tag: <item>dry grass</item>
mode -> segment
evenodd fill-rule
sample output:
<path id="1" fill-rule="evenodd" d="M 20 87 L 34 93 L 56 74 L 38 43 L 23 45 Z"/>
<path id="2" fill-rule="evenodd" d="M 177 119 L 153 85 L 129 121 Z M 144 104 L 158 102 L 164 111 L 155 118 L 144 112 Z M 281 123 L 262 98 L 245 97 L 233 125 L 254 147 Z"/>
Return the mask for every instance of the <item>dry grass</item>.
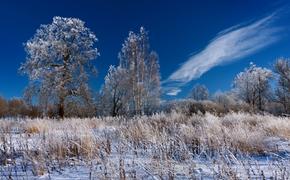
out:
<path id="1" fill-rule="evenodd" d="M 283 118 L 271 116 L 254 115 L 246 114 L 229 114 L 222 117 L 218 117 L 207 113 L 205 116 L 195 115 L 188 117 L 182 114 L 171 113 L 173 114 L 158 114 L 149 118 L 141 117 L 134 119 L 129 123 L 124 126 L 121 130 L 123 133 L 125 138 L 138 144 L 146 142 L 154 143 L 160 141 L 165 141 L 169 139 L 179 139 L 188 145 L 191 142 L 204 146 L 208 149 L 218 150 L 227 147 L 233 150 L 235 149 L 247 153 L 261 153 L 271 151 L 264 143 L 264 139 L 268 137 L 278 137 L 285 138 L 289 140 L 290 124 L 289 118 Z"/>
<path id="2" fill-rule="evenodd" d="M 95 177 L 112 178 L 120 174 L 118 178 L 131 177 L 140 178 L 144 175 L 138 174 L 135 168 L 139 166 L 148 176 L 157 177 L 176 177 L 178 173 L 183 172 L 182 177 L 193 178 L 196 158 L 205 158 L 212 163 L 212 174 L 220 174 L 215 178 L 238 177 L 242 176 L 230 166 L 225 158 L 229 156 L 236 160 L 236 155 L 259 155 L 273 153 L 279 153 L 279 148 L 270 144 L 266 140 L 273 137 L 280 138 L 286 141 L 290 141 L 290 119 L 268 115 L 253 115 L 242 113 L 230 113 L 221 117 L 215 116 L 211 114 L 187 116 L 183 114 L 173 112 L 169 114 L 162 113 L 153 115 L 149 117 L 144 116 L 127 119 L 120 117 L 114 118 L 110 117 L 102 118 L 79 119 L 75 118 L 59 121 L 52 119 L 24 119 L 12 120 L 6 119 L 0 120 L 0 149 L 1 153 L 0 162 L 5 165 L 14 163 L 21 158 L 26 168 L 32 168 L 33 174 L 38 175 L 48 173 L 56 169 L 80 162 L 84 162 L 91 167 L 90 173 L 93 173 L 93 164 L 98 164 L 103 167 L 95 172 Z M 240 165 L 246 163 L 235 160 Z"/>

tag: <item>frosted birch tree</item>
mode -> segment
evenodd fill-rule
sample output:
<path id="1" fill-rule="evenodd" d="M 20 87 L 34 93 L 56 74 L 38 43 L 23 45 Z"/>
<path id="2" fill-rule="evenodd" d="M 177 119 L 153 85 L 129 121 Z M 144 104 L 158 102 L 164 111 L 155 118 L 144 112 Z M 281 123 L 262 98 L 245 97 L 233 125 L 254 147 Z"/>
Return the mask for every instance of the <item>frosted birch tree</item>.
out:
<path id="1" fill-rule="evenodd" d="M 159 106 L 160 98 L 160 79 L 158 59 L 158 55 L 154 52 L 150 50 L 149 40 L 148 33 L 142 26 L 139 33 L 130 32 L 128 37 L 123 44 L 121 50 L 119 54 L 120 64 L 119 66 L 123 69 L 125 69 L 127 73 L 129 84 L 127 88 L 131 95 L 128 104 L 130 112 L 134 114 L 140 114 L 147 113 L 152 110 L 151 107 Z"/>
<path id="2" fill-rule="evenodd" d="M 143 108 L 145 113 L 148 114 L 155 111 L 159 106 L 160 104 L 160 96 L 161 92 L 160 81 L 160 67 L 158 61 L 159 58 L 157 53 L 153 51 L 149 55 L 146 67 L 146 78 L 145 83 L 146 95 L 144 98 L 145 101 L 144 104 Z"/>
<path id="3" fill-rule="evenodd" d="M 276 90 L 276 95 L 279 102 L 280 103 L 282 104 L 286 113 L 290 113 L 290 61 L 289 59 L 281 58 L 277 60 L 274 66 L 275 70 L 275 71 L 278 75 L 278 84 Z"/>
<path id="4" fill-rule="evenodd" d="M 85 27 L 85 23 L 79 19 L 73 18 L 54 17 L 52 24 L 41 25 L 32 38 L 25 43 L 25 48 L 27 55 L 26 62 L 21 65 L 20 70 L 23 74 L 28 75 L 30 83 L 25 94 L 38 100 L 38 103 L 44 104 L 48 104 L 52 103 L 57 105 L 58 113 L 59 117 L 63 118 L 65 111 L 65 101 L 70 97 L 83 99 L 85 101 L 90 101 L 90 93 L 88 83 L 89 74 L 95 72 L 95 69 L 91 62 L 99 55 L 98 51 L 94 46 L 97 39 L 93 32 L 89 28 Z"/>
<path id="5" fill-rule="evenodd" d="M 272 71 L 266 68 L 258 67 L 255 64 L 251 63 L 249 68 L 247 68 L 242 72 L 241 72 L 235 77 L 234 81 L 234 85 L 235 91 L 238 96 L 239 97 L 247 103 L 250 104 L 253 109 L 263 110 L 264 109 L 264 105 L 267 100 L 269 100 L 270 94 L 270 80 L 272 77 Z"/>

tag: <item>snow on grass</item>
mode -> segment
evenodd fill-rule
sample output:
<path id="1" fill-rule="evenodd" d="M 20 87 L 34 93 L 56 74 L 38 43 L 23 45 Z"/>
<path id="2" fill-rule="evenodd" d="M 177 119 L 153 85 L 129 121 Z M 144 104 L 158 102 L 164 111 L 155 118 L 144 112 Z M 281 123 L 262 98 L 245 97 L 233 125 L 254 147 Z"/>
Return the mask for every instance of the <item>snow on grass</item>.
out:
<path id="1" fill-rule="evenodd" d="M 163 178 L 192 179 L 199 178 L 212 179 L 241 178 L 277 178 L 284 179 L 290 177 L 290 145 L 290 119 L 268 115 L 259 115 L 239 113 L 231 113 L 221 117 L 215 116 L 211 114 L 187 116 L 183 114 L 175 113 L 166 114 L 162 113 L 153 115 L 129 118 L 117 117 L 95 118 L 85 119 L 71 118 L 60 121 L 52 119 L 0 119 L 0 179 L 10 178 L 63 179 L 94 179 L 105 178 L 114 179 L 134 178 L 159 179 Z"/>

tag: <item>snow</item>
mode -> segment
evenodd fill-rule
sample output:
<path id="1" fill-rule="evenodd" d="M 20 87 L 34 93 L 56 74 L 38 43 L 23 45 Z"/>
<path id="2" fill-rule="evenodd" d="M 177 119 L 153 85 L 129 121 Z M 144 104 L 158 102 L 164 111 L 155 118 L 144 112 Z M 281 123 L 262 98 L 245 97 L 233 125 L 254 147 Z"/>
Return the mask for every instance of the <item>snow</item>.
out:
<path id="1" fill-rule="evenodd" d="M 194 159 L 183 162 L 174 161 L 170 162 L 174 165 L 171 169 L 173 169 L 176 179 L 188 179 L 188 174 L 192 174 L 195 178 L 208 179 L 215 179 L 220 176 L 218 175 L 219 169 L 226 165 L 241 178 L 246 178 L 249 173 L 252 178 L 256 177 L 257 178 L 261 177 L 262 172 L 266 178 L 275 177 L 275 172 L 279 174 L 279 166 L 288 170 L 284 172 L 289 176 L 290 166 L 290 142 L 284 139 L 273 137 L 264 140 L 269 145 L 269 149 L 276 148 L 280 151 L 277 153 L 270 153 L 262 155 L 248 155 L 242 154 L 235 156 L 230 153 L 224 153 L 223 158 L 218 155 L 215 157 L 209 157 L 201 155 L 193 158 Z M 63 167 L 54 167 L 54 165 L 49 165 L 50 171 L 51 172 L 40 175 L 36 175 L 33 171 L 33 164 L 28 164 L 26 168 L 24 168 L 23 161 L 23 157 L 19 156 L 14 163 L 11 159 L 9 159 L 6 166 L 0 166 L 0 178 L 17 177 L 17 178 L 42 179 L 97 179 L 104 176 L 104 167 L 103 163 L 96 161 L 87 162 L 76 158 L 71 158 Z M 120 157 L 124 158 L 124 161 L 127 177 L 136 170 L 137 178 L 154 179 L 160 179 L 156 174 L 159 171 L 164 171 L 164 177 L 167 176 L 166 171 L 171 167 L 166 167 L 166 162 L 162 166 L 162 162 L 152 160 L 150 156 L 146 155 L 142 155 L 137 158 L 133 154 L 121 155 L 115 147 L 113 151 L 106 161 L 114 170 L 107 170 L 112 171 L 108 175 L 109 178 L 118 178 L 119 174 L 118 170 Z M 41 141 L 39 136 L 33 136 L 29 139 L 30 149 L 37 149 L 39 141 Z M 102 136 L 106 133 L 117 130 L 113 127 L 105 128 L 103 127 L 96 130 L 94 135 Z M 24 136 L 20 134 L 15 134 L 20 138 Z M 221 159 L 227 161 L 226 163 L 221 161 Z M 20 144 L 18 148 L 22 148 Z"/>
<path id="2" fill-rule="evenodd" d="M 153 121 L 167 117 L 172 122 L 175 118 L 180 120 L 182 117 L 177 114 L 159 114 L 149 117 L 137 117 L 120 124 L 116 122 L 124 120 L 120 118 L 86 119 L 72 119 L 59 122 L 50 120 L 20 121 L 16 123 L 18 128 L 14 127 L 12 131 L 0 134 L 0 151 L 5 152 L 2 138 L 7 140 L 6 152 L 8 153 L 8 157 L 2 163 L 0 155 L 0 179 L 47 179 L 120 179 L 120 172 L 123 168 L 128 179 L 161 179 L 169 179 L 169 175 L 177 179 L 226 179 L 230 178 L 245 179 L 277 178 L 284 179 L 290 176 L 290 140 L 285 137 L 272 135 L 262 139 L 262 143 L 267 150 L 262 153 L 248 153 L 237 151 L 227 146 L 221 146 L 214 151 L 209 149 L 205 146 L 201 146 L 199 154 L 192 154 L 191 150 L 183 154 L 181 153 L 190 147 L 175 139 L 163 137 L 159 137 L 149 134 L 141 134 L 142 138 L 137 146 L 130 138 L 123 138 L 127 134 L 122 134 L 130 130 L 123 124 L 133 123 L 137 128 L 139 123 L 144 129 L 149 128 L 144 124 L 145 120 L 148 124 Z M 48 154 L 50 147 L 73 142 L 79 144 L 89 139 L 93 138 L 92 142 L 87 146 L 95 146 L 92 156 L 88 155 L 87 157 L 81 155 L 67 156 L 62 159 L 53 154 Z M 208 126 L 198 125 L 204 129 L 208 127 L 211 131 L 224 125 L 221 121 L 232 121 L 232 126 L 239 127 L 239 123 L 246 124 L 242 121 L 249 121 L 245 117 L 250 118 L 242 114 L 233 114 L 223 118 L 207 114 L 200 121 Z M 171 133 L 178 139 L 195 132 L 191 130 L 188 124 L 179 124 Z M 38 133 L 34 133 L 28 134 L 19 127 L 30 123 L 39 124 L 49 128 L 43 130 L 44 134 Z M 251 119 L 260 118 L 264 120 L 260 122 L 275 122 L 276 128 L 282 123 L 285 127 L 287 119 L 283 118 L 277 118 L 270 116 L 253 116 L 252 114 Z M 108 145 L 108 139 L 110 142 L 110 153 L 105 149 Z M 169 154 L 172 142 L 176 146 Z M 184 134 L 174 135 L 174 133 L 183 132 Z M 268 123 L 264 128 L 272 125 Z"/>

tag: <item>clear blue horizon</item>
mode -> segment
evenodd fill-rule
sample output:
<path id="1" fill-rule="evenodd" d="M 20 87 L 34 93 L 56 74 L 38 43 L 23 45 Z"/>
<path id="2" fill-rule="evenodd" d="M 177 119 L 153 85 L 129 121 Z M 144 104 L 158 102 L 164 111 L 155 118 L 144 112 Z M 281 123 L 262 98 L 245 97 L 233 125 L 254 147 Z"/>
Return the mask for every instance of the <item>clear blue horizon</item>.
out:
<path id="1" fill-rule="evenodd" d="M 160 70 L 163 81 L 172 82 L 179 81 L 178 85 L 174 83 L 165 84 L 162 89 L 170 91 L 173 96 L 163 95 L 163 99 L 182 98 L 186 97 L 192 87 L 197 83 L 206 85 L 212 93 L 220 90 L 224 91 L 230 89 L 232 81 L 235 76 L 252 62 L 260 66 L 270 68 L 277 57 L 290 57 L 289 17 L 289 3 L 285 1 L 224 1 L 190 1 L 184 0 L 180 1 L 142 0 L 137 1 L 129 0 L 120 1 L 106 0 L 91 1 L 87 0 L 77 1 L 64 0 L 59 2 L 55 0 L 32 1 L 12 1 L 1 2 L 0 9 L 0 20 L 1 24 L 0 37 L 0 95 L 6 98 L 21 97 L 28 80 L 25 76 L 19 74 L 18 69 L 25 60 L 25 54 L 23 43 L 32 37 L 41 24 L 50 24 L 54 16 L 71 17 L 78 18 L 86 22 L 86 26 L 90 28 L 96 35 L 98 39 L 96 46 L 102 55 L 96 59 L 94 63 L 99 72 L 97 77 L 91 78 L 90 86 L 96 93 L 101 86 L 110 65 L 116 65 L 120 62 L 117 57 L 123 42 L 129 31 L 138 31 L 141 25 L 149 31 L 151 49 L 159 53 Z M 175 93 L 176 89 L 180 93 Z"/>

